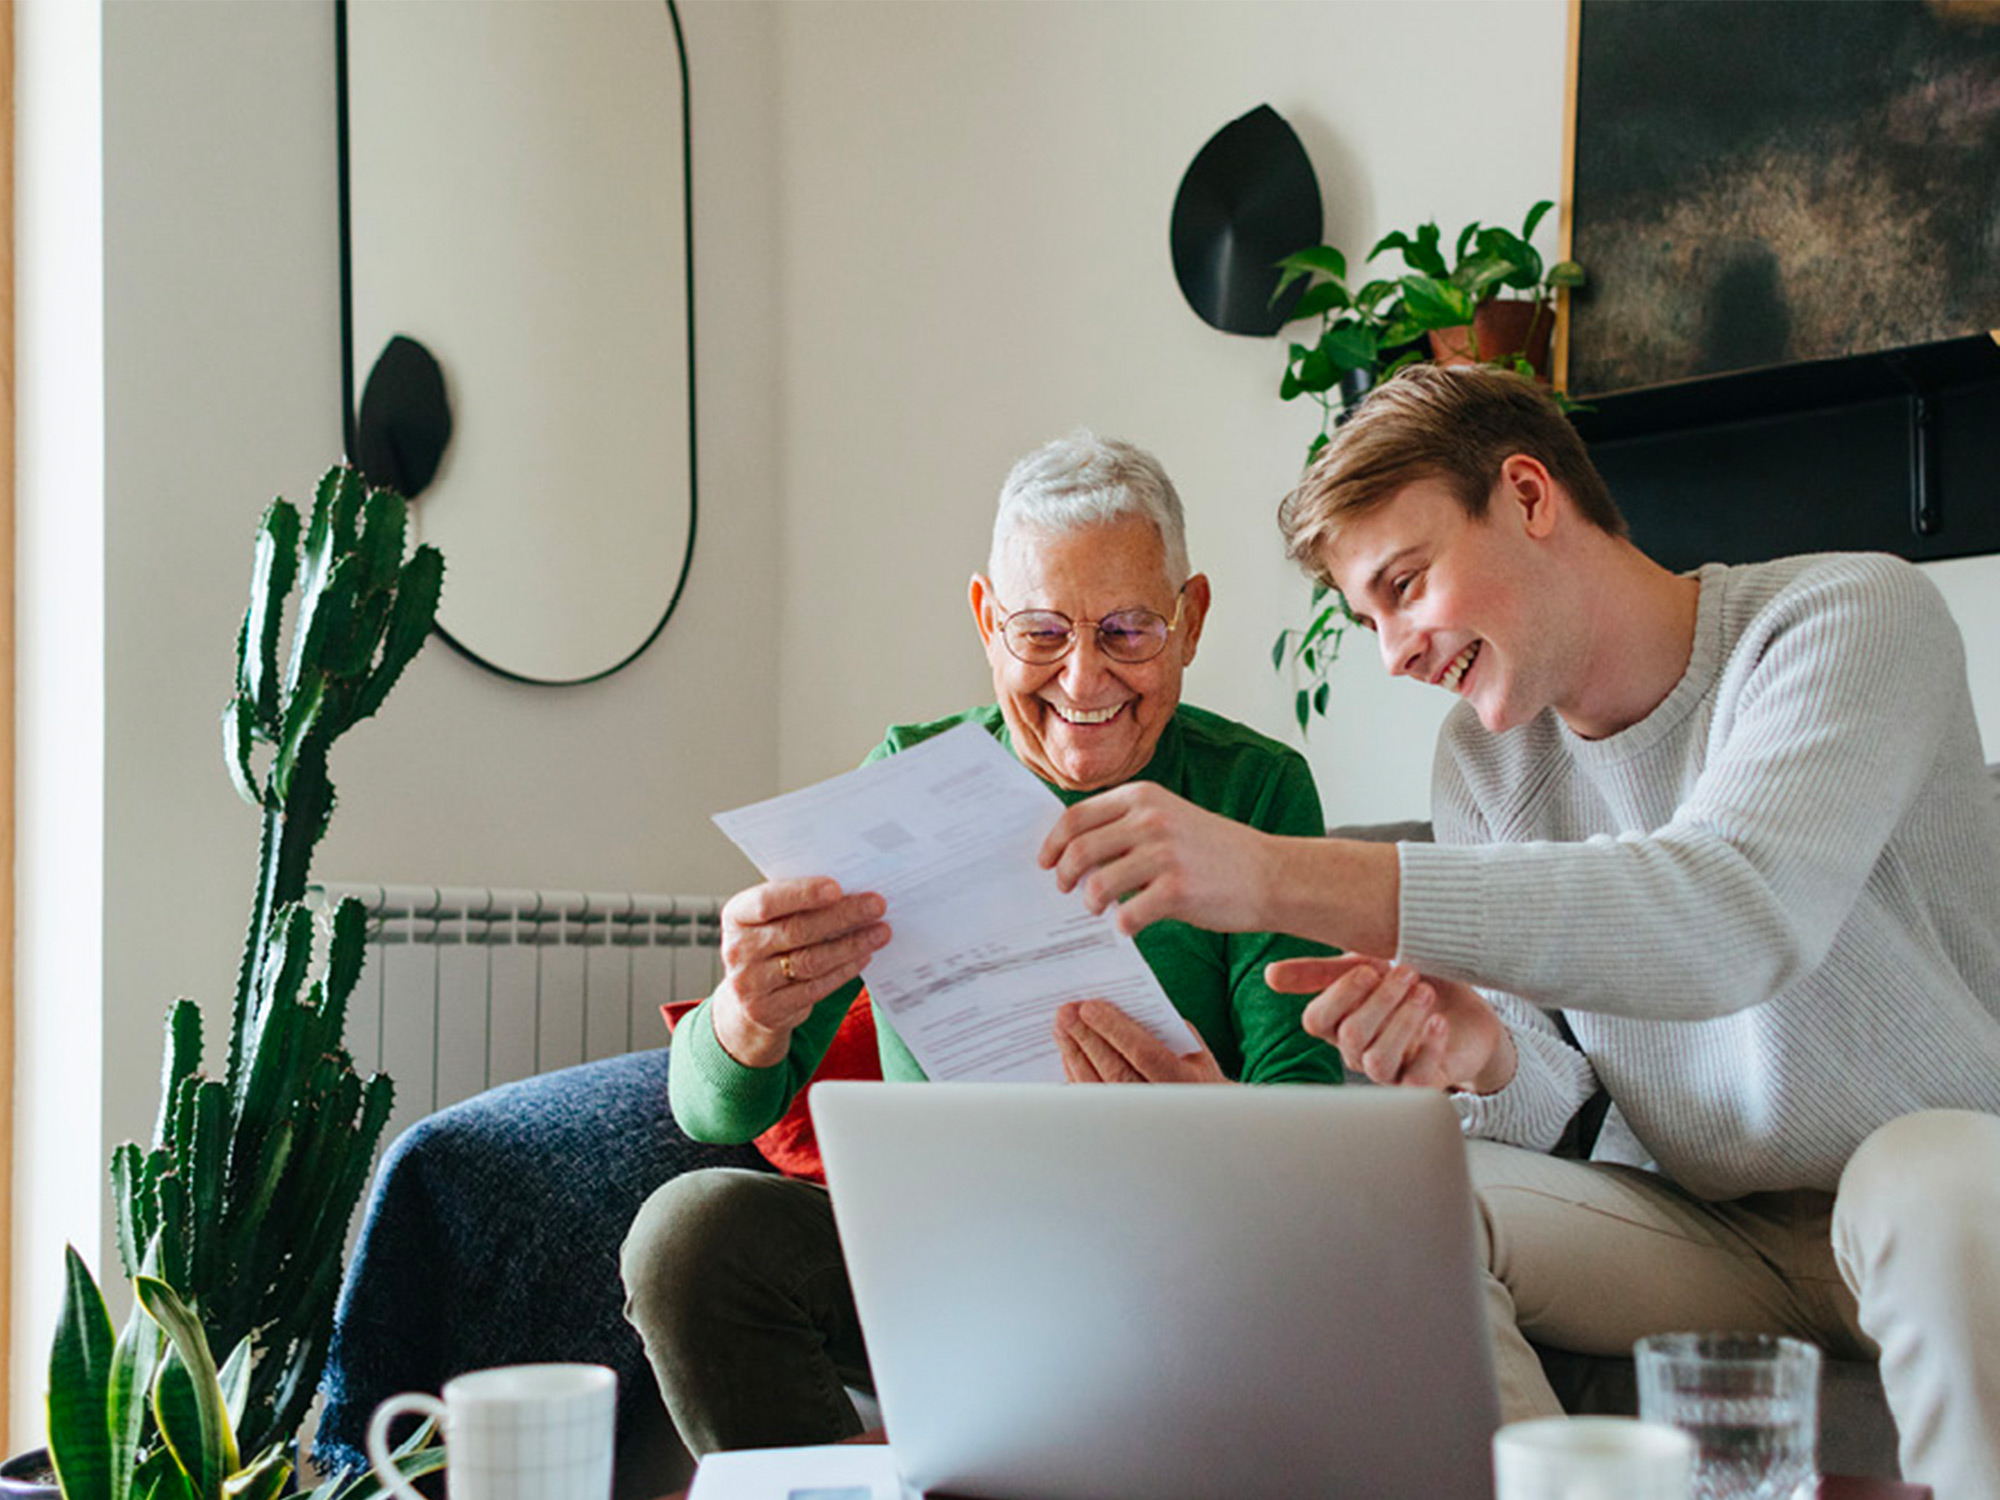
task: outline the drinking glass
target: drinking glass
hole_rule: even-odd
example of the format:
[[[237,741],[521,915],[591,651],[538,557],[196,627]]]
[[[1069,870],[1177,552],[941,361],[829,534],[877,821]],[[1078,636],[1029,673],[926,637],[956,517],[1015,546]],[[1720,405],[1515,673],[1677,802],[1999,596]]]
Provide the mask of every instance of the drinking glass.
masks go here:
[[[1812,1500],[1817,1488],[1816,1443],[1821,1351],[1809,1342],[1774,1335],[1730,1333],[1673,1333],[1643,1338],[1634,1345],[1641,1418],[1681,1428],[1693,1437],[1696,1445],[1694,1500]]]

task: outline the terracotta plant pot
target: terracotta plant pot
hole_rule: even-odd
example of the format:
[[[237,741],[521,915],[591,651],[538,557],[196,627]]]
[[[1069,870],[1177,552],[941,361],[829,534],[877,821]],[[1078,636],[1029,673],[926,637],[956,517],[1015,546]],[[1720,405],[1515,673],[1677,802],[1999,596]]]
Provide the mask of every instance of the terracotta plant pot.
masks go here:
[[[1518,299],[1489,298],[1477,307],[1471,328],[1463,326],[1430,332],[1429,339],[1434,360],[1441,365],[1456,365],[1487,361],[1510,361],[1517,354],[1525,354],[1538,379],[1546,383],[1549,378],[1549,357],[1555,310],[1550,304]],[[1477,354],[1472,350],[1476,338]]]

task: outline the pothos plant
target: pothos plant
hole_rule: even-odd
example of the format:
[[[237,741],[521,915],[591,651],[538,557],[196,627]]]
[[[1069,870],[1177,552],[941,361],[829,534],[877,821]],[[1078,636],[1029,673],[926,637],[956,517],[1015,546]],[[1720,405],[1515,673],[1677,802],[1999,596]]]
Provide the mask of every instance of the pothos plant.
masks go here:
[[[222,1077],[203,1069],[201,1008],[186,998],[170,1007],[160,1113],[150,1148],[124,1143],[111,1161],[120,1257],[138,1302],[115,1347],[99,1287],[72,1248],[65,1306],[50,1362],[49,1451],[65,1500],[261,1500],[289,1483],[296,1436],[323,1370],[348,1227],[392,1103],[388,1077],[359,1078],[341,1041],[347,1003],[361,972],[366,919],[352,899],[335,911],[323,971],[313,975],[314,917],[303,903],[311,859],[334,810],[328,754],[339,735],[377,711],[432,629],[444,568],[436,547],[407,548],[406,502],[391,490],[369,490],[355,470],[336,467],[319,482],[309,524],[282,498],[269,506],[257,533],[250,600],[238,637],[235,691],[223,715],[225,757],[238,792],[262,814],[260,855]]]
[[[1399,252],[1407,270],[1400,276],[1380,276],[1350,289],[1346,256],[1331,245],[1314,246],[1281,259],[1274,302],[1301,279],[1307,282],[1289,321],[1320,320],[1312,342],[1289,341],[1280,399],[1311,398],[1320,409],[1320,428],[1309,444],[1304,463],[1309,468],[1331,440],[1333,431],[1375,385],[1409,364],[1431,357],[1431,335],[1466,329],[1457,341],[1473,360],[1539,377],[1524,348],[1480,348],[1476,328],[1481,305],[1504,293],[1520,293],[1535,306],[1532,320],[1553,317],[1555,292],[1583,284],[1585,271],[1573,260],[1547,265],[1529,241],[1554,202],[1542,199],[1530,209],[1518,234],[1474,220],[1458,233],[1451,264],[1444,259],[1442,234],[1435,222],[1381,237],[1366,257],[1370,264],[1389,251]],[[1305,623],[1279,631],[1270,652],[1274,670],[1284,673],[1289,662],[1300,685],[1295,692],[1294,713],[1302,733],[1329,709],[1329,674],[1353,617],[1339,592],[1315,581]],[[1555,398],[1568,410],[1575,406],[1559,391]]]

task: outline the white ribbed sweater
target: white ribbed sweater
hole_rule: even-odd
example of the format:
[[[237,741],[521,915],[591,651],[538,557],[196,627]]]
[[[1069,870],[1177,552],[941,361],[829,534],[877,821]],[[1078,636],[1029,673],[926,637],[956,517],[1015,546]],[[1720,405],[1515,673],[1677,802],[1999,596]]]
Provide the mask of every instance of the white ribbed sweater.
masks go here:
[[[1401,958],[1426,971],[1486,986],[1514,1033],[1521,1059],[1516,1080],[1492,1097],[1456,1096],[1467,1133],[1546,1150],[1601,1081],[1615,1102],[1597,1157],[1646,1161],[1706,1199],[1795,1187],[1833,1188],[1851,1152],[1874,1127],[1917,1108],[1964,1107],[2000,1113],[2000,804],[1984,767],[1957,628],[1936,590],[1913,565],[1882,555],[1816,555],[1754,566],[1702,568],[1695,644],[1684,678],[1645,720],[1603,741],[1581,740],[1551,713],[1496,737],[1460,704],[1441,735],[1432,798],[1438,845],[1401,844]],[[1583,1051],[1567,1046],[1543,1008],[1561,1009]]]

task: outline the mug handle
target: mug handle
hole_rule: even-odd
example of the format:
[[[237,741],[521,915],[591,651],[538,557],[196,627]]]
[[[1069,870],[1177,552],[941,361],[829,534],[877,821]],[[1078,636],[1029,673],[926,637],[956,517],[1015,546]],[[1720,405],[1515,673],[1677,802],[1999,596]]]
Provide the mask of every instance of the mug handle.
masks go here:
[[[389,1397],[379,1405],[370,1421],[365,1444],[373,1474],[387,1492],[401,1500],[426,1500],[396,1469],[388,1441],[390,1424],[398,1417],[411,1412],[420,1412],[437,1420],[442,1424],[446,1410],[444,1402],[428,1393],[406,1392]]]

